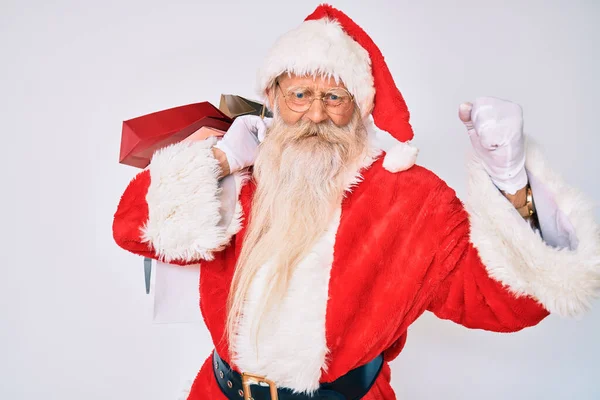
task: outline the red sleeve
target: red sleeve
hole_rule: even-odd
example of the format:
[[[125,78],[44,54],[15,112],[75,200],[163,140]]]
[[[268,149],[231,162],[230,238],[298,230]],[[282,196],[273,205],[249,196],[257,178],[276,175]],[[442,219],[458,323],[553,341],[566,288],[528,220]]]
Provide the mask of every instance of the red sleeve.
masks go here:
[[[144,257],[159,259],[151,244],[142,240],[143,228],[148,220],[148,205],[146,201],[146,196],[150,183],[150,170],[146,169],[135,176],[131,181],[127,187],[121,198],[114,216],[112,228],[114,240],[121,248]],[[183,265],[198,263],[199,260],[194,262],[179,260],[172,260],[168,263]]]
[[[466,327],[501,332],[513,332],[538,323],[550,313],[537,301],[531,297],[515,295],[509,287],[490,277],[476,249],[470,241],[470,228],[468,215],[460,201],[448,187],[441,196],[438,212],[444,214],[444,223],[440,230],[440,245],[434,261],[443,272],[441,280],[436,288],[428,309],[440,318],[451,320]],[[506,251],[512,251],[507,245]]]

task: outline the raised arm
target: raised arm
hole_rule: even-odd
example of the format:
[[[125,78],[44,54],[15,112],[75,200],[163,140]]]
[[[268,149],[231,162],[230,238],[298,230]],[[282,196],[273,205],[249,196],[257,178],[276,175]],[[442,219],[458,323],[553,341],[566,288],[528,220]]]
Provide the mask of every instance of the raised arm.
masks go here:
[[[535,183],[534,194],[543,192],[547,203],[542,217],[559,221],[557,232],[561,240],[547,241],[527,223],[498,189],[479,160],[475,159],[470,166],[469,192],[465,210],[449,188],[440,199],[440,207],[436,210],[449,223],[440,237],[440,244],[436,260],[444,275],[435,291],[428,308],[440,318],[449,319],[468,327],[507,332],[536,324],[550,312],[564,316],[576,316],[588,309],[593,299],[600,295],[600,230],[595,222],[591,204],[580,192],[564,183],[546,164],[537,150],[530,145],[526,149],[526,171]]]

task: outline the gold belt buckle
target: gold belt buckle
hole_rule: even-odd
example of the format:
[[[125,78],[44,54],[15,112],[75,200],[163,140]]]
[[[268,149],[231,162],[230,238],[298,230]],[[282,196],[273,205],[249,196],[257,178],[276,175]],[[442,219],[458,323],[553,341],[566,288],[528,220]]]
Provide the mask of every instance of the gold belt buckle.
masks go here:
[[[243,388],[244,400],[252,400],[250,385],[254,383],[257,384],[264,383],[268,384],[270,390],[270,394],[271,400],[278,400],[277,386],[273,381],[269,380],[264,377],[247,373],[242,373],[242,384]]]

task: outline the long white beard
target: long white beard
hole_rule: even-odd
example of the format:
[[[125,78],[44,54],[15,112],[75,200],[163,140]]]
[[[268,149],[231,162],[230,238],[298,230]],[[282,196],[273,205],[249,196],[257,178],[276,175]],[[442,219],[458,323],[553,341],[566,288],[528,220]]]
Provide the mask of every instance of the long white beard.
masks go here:
[[[257,184],[257,189],[253,204],[253,210],[248,232],[253,232],[260,229],[261,235],[258,241],[252,246],[249,259],[254,259],[253,254],[261,255],[255,260],[262,263],[266,261],[265,257],[276,260],[277,270],[290,272],[324,231],[331,219],[332,213],[339,204],[346,188],[349,170],[355,166],[357,160],[365,155],[367,139],[366,131],[357,113],[351,123],[344,127],[337,127],[330,121],[318,124],[303,120],[293,126],[287,126],[281,119],[276,118],[264,141],[261,145],[255,165],[254,174]],[[264,244],[267,254],[260,254]]]
[[[357,164],[362,162],[367,152],[367,132],[358,112],[355,112],[351,122],[343,127],[338,127],[330,121],[318,124],[303,120],[292,126],[287,125],[277,116],[260,146],[254,169],[254,177],[257,183],[249,222],[233,281],[230,299],[227,331],[231,338],[237,317],[241,315],[244,298],[257,271],[268,263],[272,268],[268,273],[268,294],[263,300],[261,316],[281,299],[285,292],[294,269],[326,230],[335,210],[340,204],[349,180],[357,171]],[[254,335],[258,335],[259,320],[253,321]]]

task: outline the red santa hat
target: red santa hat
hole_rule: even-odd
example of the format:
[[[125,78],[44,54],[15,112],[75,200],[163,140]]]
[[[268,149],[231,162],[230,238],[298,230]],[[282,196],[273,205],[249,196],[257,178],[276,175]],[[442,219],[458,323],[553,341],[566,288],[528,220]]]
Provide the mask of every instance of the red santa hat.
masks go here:
[[[273,85],[275,79],[283,73],[293,73],[297,75],[318,75],[331,76],[337,81],[341,79],[349,91],[353,94],[361,112],[365,115],[370,109],[375,125],[380,129],[387,132],[397,140],[397,144],[388,149],[384,162],[384,167],[393,172],[405,170],[414,165],[418,150],[407,143],[413,138],[413,131],[408,119],[410,115],[403,97],[398,89],[379,49],[363,29],[342,12],[326,4],[322,4],[299,26],[280,37],[271,49],[258,76],[259,89],[264,96],[267,89]]]

